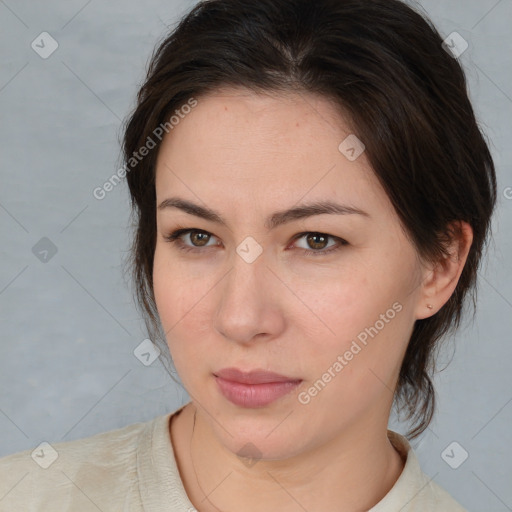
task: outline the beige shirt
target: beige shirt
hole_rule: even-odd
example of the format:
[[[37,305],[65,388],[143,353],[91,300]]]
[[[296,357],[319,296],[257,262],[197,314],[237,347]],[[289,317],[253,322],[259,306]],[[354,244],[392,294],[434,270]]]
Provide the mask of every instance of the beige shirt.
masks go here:
[[[61,511],[84,512],[192,512],[196,511],[188,498],[178,471],[168,428],[171,416],[181,409],[144,423],[138,423],[78,440],[51,444],[0,458],[0,512],[52,512]],[[422,472],[417,459],[406,438],[389,430],[388,436],[395,447],[407,460],[401,475],[391,490],[370,512],[466,512],[452,497]]]

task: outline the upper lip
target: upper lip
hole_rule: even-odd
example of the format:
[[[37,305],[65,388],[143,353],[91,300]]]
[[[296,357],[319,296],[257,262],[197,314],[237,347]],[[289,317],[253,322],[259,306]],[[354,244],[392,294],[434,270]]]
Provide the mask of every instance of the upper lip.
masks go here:
[[[243,371],[236,368],[225,368],[214,373],[214,375],[226,380],[247,384],[257,384],[279,382],[291,382],[300,381],[300,379],[289,377],[272,372],[270,372],[260,369],[256,369],[248,371]]]

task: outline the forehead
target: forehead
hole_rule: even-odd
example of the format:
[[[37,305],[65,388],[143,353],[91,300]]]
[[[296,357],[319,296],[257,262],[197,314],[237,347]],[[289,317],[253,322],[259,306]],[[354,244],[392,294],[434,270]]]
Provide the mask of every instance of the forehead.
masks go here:
[[[276,203],[284,200],[288,203],[298,202],[303,197],[308,200],[325,199],[368,202],[386,200],[363,152],[356,160],[350,161],[339,149],[340,144],[350,136],[354,136],[348,122],[331,100],[307,93],[256,93],[247,89],[227,88],[197,98],[197,105],[184,115],[165,137],[159,149],[156,174],[157,200],[162,200],[168,193],[211,198],[222,197],[235,203],[243,198],[249,202],[261,202],[262,198]]]
[[[174,127],[168,139],[188,138],[193,131],[195,139],[194,144],[207,143],[228,149],[235,143],[243,145],[245,149],[251,148],[258,149],[253,143],[264,144],[267,149],[277,149],[281,152],[287,149],[297,152],[300,140],[308,139],[308,147],[322,147],[340,141],[352,132],[346,120],[340,113],[340,107],[326,98],[309,93],[277,92],[258,93],[242,88],[224,88],[197,98],[197,104],[189,114],[182,116],[178,126]]]

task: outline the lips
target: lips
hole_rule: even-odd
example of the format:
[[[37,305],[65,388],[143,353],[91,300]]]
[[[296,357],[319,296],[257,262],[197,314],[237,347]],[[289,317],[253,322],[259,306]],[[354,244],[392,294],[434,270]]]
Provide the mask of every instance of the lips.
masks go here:
[[[259,408],[264,407],[281,398],[288,394],[300,384],[303,380],[259,369],[245,372],[235,368],[227,368],[214,373],[218,388],[223,396],[232,403],[240,407],[249,408]]]
[[[259,384],[279,382],[294,382],[302,379],[300,379],[289,377],[275,373],[257,369],[248,372],[244,372],[236,368],[225,368],[213,374],[216,376],[229,381],[247,384]]]

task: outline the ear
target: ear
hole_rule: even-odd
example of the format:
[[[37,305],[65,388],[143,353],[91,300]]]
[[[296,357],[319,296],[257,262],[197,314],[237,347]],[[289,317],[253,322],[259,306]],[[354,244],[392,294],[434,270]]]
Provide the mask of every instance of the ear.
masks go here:
[[[455,289],[466,262],[467,258],[473,239],[473,231],[471,227],[467,222],[461,221],[455,221],[449,224],[448,231],[451,237],[451,241],[447,247],[450,256],[444,258],[436,263],[424,268],[423,279],[416,309],[416,318],[421,319],[429,317],[435,314],[449,300]],[[433,305],[431,309],[427,307],[427,304]]]

